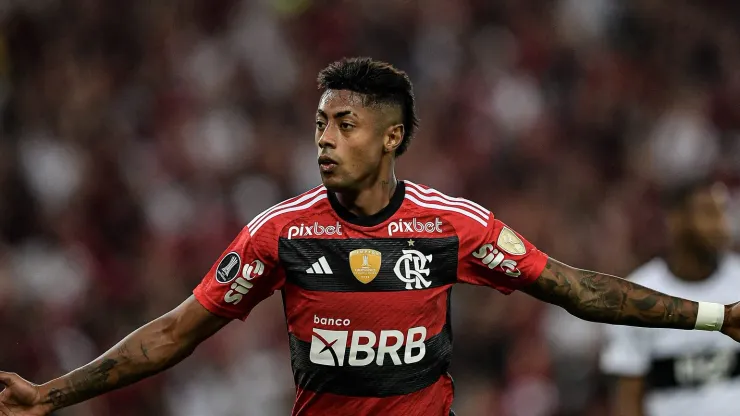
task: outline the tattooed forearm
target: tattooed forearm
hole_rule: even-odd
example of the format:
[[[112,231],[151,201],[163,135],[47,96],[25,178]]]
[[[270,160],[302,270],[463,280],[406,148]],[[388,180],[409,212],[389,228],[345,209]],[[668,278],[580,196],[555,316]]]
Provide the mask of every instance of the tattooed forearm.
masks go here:
[[[140,348],[143,355],[146,359],[148,362],[150,359],[147,352],[148,350],[144,342],[143,341],[140,345]]]
[[[39,396],[45,406],[51,411],[78,403],[115,389],[123,387],[162,371],[176,364],[191,354],[199,344],[225,326],[231,320],[210,313],[192,296],[175,309],[136,330],[92,363],[73,371],[66,375],[39,386]]]
[[[146,326],[122,341],[97,360],[58,379],[51,382],[43,396],[45,404],[51,405],[55,409],[66,407],[128,385],[159,372],[173,365],[188,355],[193,350],[188,345],[179,344],[158,331]]]
[[[105,355],[97,360],[65,376],[61,386],[51,388],[46,396],[45,403],[51,404],[56,408],[64,407],[81,402],[104,393],[130,384],[162,370],[167,366],[169,360],[165,359],[153,364],[147,354],[146,341],[140,341],[140,351],[136,354],[132,353],[129,345],[133,340],[124,340]]]
[[[590,321],[614,324],[648,327],[663,327],[681,329],[693,329],[698,311],[698,304],[688,300],[670,296],[614,276],[574,268],[559,262],[553,259],[549,259],[545,270],[535,283],[523,290],[538,299],[563,307],[575,316]]]
[[[99,362],[93,363],[71,374],[63,388],[54,388],[47,394],[47,403],[50,403],[57,408],[64,407],[90,398],[109,390],[109,386],[114,385],[111,381],[111,373],[115,368],[118,363],[115,359],[106,358]]]

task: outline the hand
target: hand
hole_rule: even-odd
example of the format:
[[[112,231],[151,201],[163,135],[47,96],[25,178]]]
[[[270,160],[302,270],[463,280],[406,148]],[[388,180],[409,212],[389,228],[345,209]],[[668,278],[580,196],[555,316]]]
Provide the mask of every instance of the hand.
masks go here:
[[[4,388],[0,393],[0,416],[43,416],[48,414],[51,410],[49,406],[41,403],[41,394],[38,386],[25,380],[16,374],[12,373],[0,372],[0,388]]]
[[[732,338],[736,341],[740,342],[740,302],[732,304],[725,307],[725,316],[721,332],[727,335]]]

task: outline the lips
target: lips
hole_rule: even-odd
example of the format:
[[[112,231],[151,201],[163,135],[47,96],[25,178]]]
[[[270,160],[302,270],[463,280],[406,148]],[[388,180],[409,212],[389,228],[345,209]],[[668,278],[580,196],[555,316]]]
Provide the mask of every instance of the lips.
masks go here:
[[[321,165],[335,165],[339,164],[335,160],[328,156],[324,155],[323,155],[318,158],[318,163]]]
[[[323,155],[318,158],[319,167],[322,173],[328,174],[332,172],[338,164],[335,160],[328,156]]]

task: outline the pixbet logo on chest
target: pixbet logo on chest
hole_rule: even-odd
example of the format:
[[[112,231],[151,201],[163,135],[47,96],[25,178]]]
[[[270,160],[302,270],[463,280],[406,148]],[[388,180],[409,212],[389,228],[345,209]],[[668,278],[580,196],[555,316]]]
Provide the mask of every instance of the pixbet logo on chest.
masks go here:
[[[440,233],[442,232],[442,222],[440,218],[437,218],[433,221],[425,222],[417,220],[417,218],[412,218],[414,219],[404,221],[403,219],[389,223],[387,227],[388,236],[393,236],[394,233],[423,233],[421,232],[431,233],[435,232]]]
[[[321,235],[342,235],[341,225],[338,221],[335,225],[323,226],[316,222],[314,224],[309,226],[302,224],[298,226],[293,226],[289,227],[287,237],[289,240],[296,237],[323,236]]]

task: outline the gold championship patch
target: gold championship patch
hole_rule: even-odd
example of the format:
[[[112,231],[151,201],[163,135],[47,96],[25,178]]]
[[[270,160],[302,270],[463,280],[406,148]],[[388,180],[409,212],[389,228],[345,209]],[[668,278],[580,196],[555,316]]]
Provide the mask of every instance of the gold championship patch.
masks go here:
[[[371,249],[357,249],[350,252],[349,257],[350,268],[357,280],[364,284],[370,283],[378,274],[381,266],[381,252]]]
[[[507,227],[503,227],[500,233],[496,244],[499,248],[508,253],[514,255],[522,255],[526,254],[526,248],[522,240],[518,237],[516,233]]]

